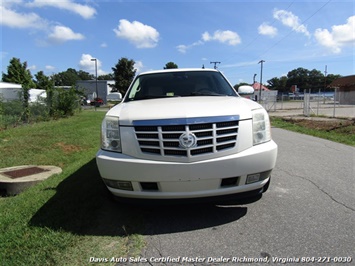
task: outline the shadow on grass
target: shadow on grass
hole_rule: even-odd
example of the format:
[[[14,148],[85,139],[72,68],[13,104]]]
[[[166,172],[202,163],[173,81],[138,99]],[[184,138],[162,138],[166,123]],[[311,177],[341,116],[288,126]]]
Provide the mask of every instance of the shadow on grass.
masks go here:
[[[235,221],[247,214],[247,207],[236,206],[231,204],[221,206],[209,204],[187,205],[159,206],[130,205],[117,202],[113,200],[101,179],[96,165],[95,158],[65,179],[55,188],[45,188],[56,190],[56,194],[42,206],[32,218],[30,222],[30,226],[46,227],[56,230],[61,230],[80,235],[119,236],[123,236],[133,234],[152,235],[157,234],[165,234],[199,229],[213,227]]]

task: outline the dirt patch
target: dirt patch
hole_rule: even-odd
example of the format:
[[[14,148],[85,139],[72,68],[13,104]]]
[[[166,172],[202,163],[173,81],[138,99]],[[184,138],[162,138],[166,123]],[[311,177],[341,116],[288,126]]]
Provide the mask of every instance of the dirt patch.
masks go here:
[[[55,146],[60,148],[65,154],[67,154],[80,151],[82,148],[79,146],[68,144],[62,143],[64,142],[58,142],[60,143],[56,143]]]
[[[335,131],[340,133],[351,134],[355,134],[355,119],[331,119],[323,118],[325,119],[319,118],[300,118],[288,117],[284,117],[283,120],[288,122],[308,128],[317,130],[330,131]]]

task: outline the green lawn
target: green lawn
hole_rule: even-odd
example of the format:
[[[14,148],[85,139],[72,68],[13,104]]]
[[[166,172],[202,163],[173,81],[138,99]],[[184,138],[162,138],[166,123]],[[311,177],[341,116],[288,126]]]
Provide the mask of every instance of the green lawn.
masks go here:
[[[100,141],[100,124],[106,112],[98,111],[83,111],[74,117],[24,126],[16,128],[0,131],[0,168],[27,164],[44,165],[55,165],[63,168],[63,173],[52,177],[16,196],[8,197],[0,197],[0,265],[84,265],[89,264],[90,257],[101,257],[110,258],[138,254],[144,244],[142,238],[139,234],[139,215],[113,201],[109,195],[99,176],[95,160],[95,154],[99,147]]]
[[[281,128],[300,133],[310,135],[321,138],[344,144],[348,145],[355,146],[355,121],[346,120],[348,121],[344,122],[336,122],[334,126],[334,122],[327,126],[326,123],[318,127],[316,123],[301,123],[286,121],[282,118],[276,117],[271,117],[271,124],[275,127]]]

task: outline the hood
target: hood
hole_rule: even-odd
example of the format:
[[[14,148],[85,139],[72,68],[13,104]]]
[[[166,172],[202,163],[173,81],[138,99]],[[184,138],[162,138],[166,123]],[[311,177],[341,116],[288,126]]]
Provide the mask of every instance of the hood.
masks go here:
[[[117,105],[108,111],[107,115],[119,117],[120,125],[132,125],[132,122],[136,120],[149,120],[166,119],[183,118],[206,117],[224,116],[233,115],[239,115],[240,120],[251,119],[251,110],[255,109],[262,108],[259,104],[250,100],[240,97],[211,97],[205,96],[201,97],[196,96],[192,97],[180,97],[164,98],[124,102]]]

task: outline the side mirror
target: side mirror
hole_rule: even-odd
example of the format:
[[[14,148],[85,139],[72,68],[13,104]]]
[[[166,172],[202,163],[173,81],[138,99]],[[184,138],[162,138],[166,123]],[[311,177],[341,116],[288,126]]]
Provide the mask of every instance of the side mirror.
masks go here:
[[[238,90],[238,94],[241,95],[250,95],[254,93],[254,90],[252,86],[247,85],[243,85],[239,87]]]
[[[107,95],[107,101],[118,102],[122,101],[122,97],[121,93],[117,92],[113,92],[115,93],[111,93]]]

